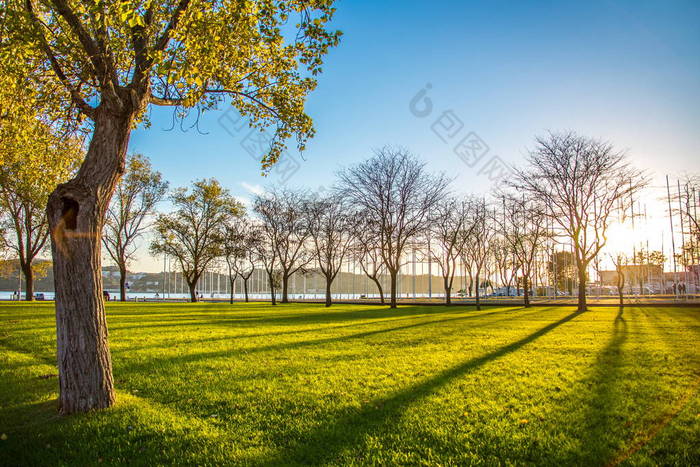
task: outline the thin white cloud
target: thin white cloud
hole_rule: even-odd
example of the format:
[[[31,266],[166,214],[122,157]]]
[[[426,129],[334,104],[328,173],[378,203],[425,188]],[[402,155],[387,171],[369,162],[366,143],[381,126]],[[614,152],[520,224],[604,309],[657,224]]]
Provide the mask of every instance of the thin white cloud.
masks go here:
[[[265,189],[261,186],[257,184],[250,184],[246,182],[240,182],[240,185],[246,190],[251,193],[255,195],[261,195],[265,193]]]
[[[252,202],[250,198],[245,196],[234,196],[235,199],[239,202],[245,207],[248,208],[251,206]]]

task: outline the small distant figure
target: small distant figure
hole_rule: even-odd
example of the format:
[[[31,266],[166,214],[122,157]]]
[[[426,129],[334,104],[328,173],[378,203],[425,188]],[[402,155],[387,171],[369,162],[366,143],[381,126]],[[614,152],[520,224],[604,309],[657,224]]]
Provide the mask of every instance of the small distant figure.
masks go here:
[[[159,295],[156,291],[155,296],[156,300],[157,299],[161,297]]]
[[[103,291],[103,296],[105,301],[110,301],[110,293],[106,290]]]

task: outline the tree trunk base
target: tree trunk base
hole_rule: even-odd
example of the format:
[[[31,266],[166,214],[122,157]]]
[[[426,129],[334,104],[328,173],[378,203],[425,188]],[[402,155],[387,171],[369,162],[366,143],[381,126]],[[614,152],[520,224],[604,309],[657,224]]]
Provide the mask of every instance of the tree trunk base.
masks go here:
[[[116,401],[113,386],[111,357],[108,344],[108,335],[102,288],[100,243],[101,221],[98,213],[90,209],[98,200],[79,184],[70,182],[58,187],[49,199],[47,210],[52,236],[53,265],[56,293],[57,360],[59,373],[59,407],[62,414],[71,414],[109,407]]]

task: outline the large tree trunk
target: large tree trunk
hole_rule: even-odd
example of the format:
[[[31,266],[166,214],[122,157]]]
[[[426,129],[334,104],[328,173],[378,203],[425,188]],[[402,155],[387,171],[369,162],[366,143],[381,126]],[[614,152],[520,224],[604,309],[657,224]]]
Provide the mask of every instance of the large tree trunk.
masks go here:
[[[85,159],[75,179],[58,186],[48,200],[47,213],[50,227],[56,297],[57,343],[57,355],[59,375],[59,405],[61,413],[68,414],[113,406],[115,398],[101,275],[101,236],[106,209],[119,178],[124,171],[125,156],[132,124],[132,115],[116,115],[103,108],[104,102],[96,113],[93,133]]]
[[[21,265],[22,271],[25,278],[25,301],[33,301],[34,297],[33,289],[33,272],[31,266],[31,261]]]
[[[578,267],[578,277],[579,281],[578,288],[578,304],[577,311],[587,311],[586,286],[586,263],[581,263]]]
[[[198,280],[194,280],[191,282],[188,280],[186,280],[188,287],[190,295],[190,300],[193,304],[194,303],[198,301],[197,292],[196,288]]]
[[[120,275],[120,301],[124,302],[127,298],[126,291],[126,283],[127,273],[126,266],[124,265],[119,265]]]
[[[234,302],[234,292],[235,278],[229,280],[230,284],[230,304],[233,304]]]
[[[397,271],[390,271],[390,308],[397,308]]]
[[[325,301],[325,305],[326,307],[330,307],[332,305],[331,288],[333,280],[331,277],[326,276],[326,284]]]
[[[248,278],[244,278],[244,294],[246,304],[248,301],[249,303],[248,286]]]

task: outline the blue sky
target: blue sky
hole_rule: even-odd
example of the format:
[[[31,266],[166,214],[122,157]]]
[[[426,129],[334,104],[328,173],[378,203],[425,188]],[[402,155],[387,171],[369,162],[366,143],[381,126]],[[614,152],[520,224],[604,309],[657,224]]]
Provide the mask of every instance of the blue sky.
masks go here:
[[[586,135],[606,139],[628,152],[637,165],[658,176],[699,169],[700,130],[700,1],[618,1],[438,2],[339,0],[334,26],[345,33],[340,46],[329,53],[316,92],[309,98],[308,113],[313,117],[317,133],[302,158],[292,152],[289,157],[299,161],[299,168],[286,183],[314,188],[331,186],[336,170],[367,158],[373,149],[387,144],[402,145],[426,160],[433,171],[444,171],[454,177],[454,189],[459,192],[482,192],[492,186],[487,176],[479,175],[480,167],[494,156],[518,166],[536,136],[549,130],[572,129]],[[252,188],[283,183],[281,175],[260,176],[259,166],[240,145],[246,133],[230,134],[220,123],[221,111],[206,115],[200,123],[201,135],[197,131],[165,130],[171,126],[171,109],[152,109],[152,128],[135,130],[128,150],[147,155],[173,186],[183,186],[198,178],[216,177],[237,196],[248,197]],[[471,131],[478,135],[489,147],[488,154],[471,168],[452,152],[456,142]],[[430,129],[437,118],[448,110],[463,123],[460,133],[446,143]],[[409,111],[409,102],[428,82],[432,86],[428,94],[433,104],[433,114],[420,119]]]

